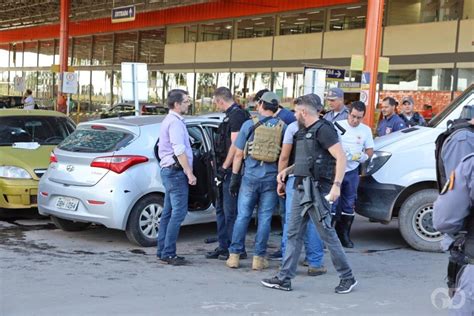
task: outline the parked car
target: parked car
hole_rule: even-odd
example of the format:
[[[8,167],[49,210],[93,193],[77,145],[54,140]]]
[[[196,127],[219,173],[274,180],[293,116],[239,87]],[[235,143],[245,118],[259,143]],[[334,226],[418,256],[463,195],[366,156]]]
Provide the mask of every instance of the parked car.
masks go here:
[[[50,215],[54,223],[63,230],[72,231],[84,229],[91,223],[101,224],[107,227],[125,231],[130,241],[142,246],[155,246],[161,213],[163,208],[164,189],[160,176],[160,169],[157,156],[157,146],[160,127],[164,116],[128,116],[81,123],[76,130],[57,147],[51,155],[51,164],[40,182],[38,196],[40,215]],[[213,204],[215,200],[213,139],[220,120],[193,117],[185,120],[191,139],[194,158],[193,169],[198,180],[196,186],[191,186],[189,194],[189,211],[183,225],[202,223],[215,221],[215,210]]]
[[[431,120],[428,127],[412,127],[375,139],[375,151],[372,158],[367,164],[360,181],[356,212],[373,220],[388,223],[393,217],[398,217],[400,232],[407,243],[413,248],[423,251],[439,251],[439,241],[443,238],[441,234],[433,228],[432,218],[433,214],[433,204],[438,195],[434,153],[435,149],[435,141],[439,134],[446,131],[448,121],[458,118],[465,105],[474,105],[474,85],[471,85],[464,93],[453,101],[446,109]]]
[[[22,108],[23,106],[23,97],[21,96],[0,96],[0,109],[11,108]]]
[[[0,209],[15,209],[37,207],[37,189],[39,180],[45,172],[49,164],[49,157],[53,149],[75,129],[75,123],[63,114],[58,112],[39,110],[5,109],[0,109]]]
[[[100,114],[100,118],[108,118],[122,116],[131,116],[135,115],[135,105],[130,103],[120,103],[113,106],[107,111]],[[164,107],[157,104],[140,103],[140,115],[151,115],[166,114],[168,111],[168,109]]]

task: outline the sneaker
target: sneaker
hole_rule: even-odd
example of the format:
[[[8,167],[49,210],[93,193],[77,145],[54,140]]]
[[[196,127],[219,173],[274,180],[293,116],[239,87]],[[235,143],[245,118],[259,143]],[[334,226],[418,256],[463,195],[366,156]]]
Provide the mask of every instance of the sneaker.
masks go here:
[[[229,258],[229,254],[228,252],[225,254],[220,254],[218,257],[219,260],[223,260],[224,261],[228,259]],[[241,260],[249,258],[247,254],[245,250],[242,254],[241,252],[239,259]]]
[[[268,256],[268,260],[273,261],[282,261],[282,252],[283,251],[279,250],[273,253]]]
[[[214,251],[208,252],[207,253],[205,256],[207,259],[218,259],[220,255],[224,255],[228,256],[229,254],[228,250],[223,249],[219,247],[217,247]]]
[[[323,266],[319,267],[313,267],[309,266],[308,269],[307,274],[310,276],[317,276],[322,275],[326,273],[327,273],[327,269]]]
[[[307,259],[304,259],[300,264],[303,266],[309,266],[309,263]]]
[[[351,292],[352,290],[358,283],[354,277],[353,278],[347,279],[342,279],[340,280],[340,284],[335,288],[335,292],[339,294],[345,294]]]
[[[185,265],[187,262],[184,257],[176,256],[168,256],[170,257],[161,258],[162,263],[171,265],[176,266]]]
[[[278,289],[286,291],[290,291],[292,290],[291,285],[291,281],[290,279],[286,279],[282,281],[277,278],[278,277],[274,277],[270,279],[265,279],[261,280],[262,285],[266,287],[271,288]]]

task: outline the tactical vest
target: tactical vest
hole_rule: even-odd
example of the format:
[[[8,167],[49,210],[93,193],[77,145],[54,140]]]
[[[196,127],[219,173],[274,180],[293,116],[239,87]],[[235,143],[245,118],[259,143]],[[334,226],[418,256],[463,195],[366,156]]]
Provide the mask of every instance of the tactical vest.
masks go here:
[[[294,175],[298,177],[313,177],[314,180],[319,181],[324,181],[332,183],[334,181],[336,160],[329,152],[329,151],[321,146],[317,139],[317,135],[318,131],[322,126],[326,125],[334,128],[332,123],[324,119],[319,119],[309,130],[305,129],[300,129],[296,135],[296,142]]]
[[[441,156],[442,147],[449,136],[462,129],[466,129],[470,130],[474,133],[474,126],[468,123],[467,119],[456,119],[456,120],[448,122],[448,129],[444,132],[440,134],[437,138],[435,142],[435,152],[436,168],[438,188],[440,193],[447,181],[447,177],[446,172],[444,167],[444,163]]]
[[[249,135],[249,137],[253,131],[254,137],[252,141],[247,141],[244,151],[245,157],[250,156],[255,160],[270,163],[278,161],[281,150],[281,146],[283,134],[283,130],[285,125],[283,121],[278,118],[278,122],[274,126],[269,126],[261,123],[257,117],[253,117],[254,127]]]
[[[227,154],[232,143],[231,140],[231,134],[229,120],[230,122],[230,114],[234,111],[242,110],[237,106],[233,105],[231,110],[227,113],[222,122],[219,126],[216,132],[215,147],[215,151],[217,163],[220,165],[225,161]],[[246,111],[247,115],[248,117],[248,113]]]

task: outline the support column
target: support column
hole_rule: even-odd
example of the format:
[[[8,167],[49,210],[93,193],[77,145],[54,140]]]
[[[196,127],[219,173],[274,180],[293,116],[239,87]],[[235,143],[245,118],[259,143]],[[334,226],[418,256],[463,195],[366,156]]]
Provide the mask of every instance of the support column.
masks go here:
[[[367,106],[367,112],[364,119],[364,123],[372,127],[374,123],[375,103],[376,89],[378,73],[378,66],[380,54],[382,29],[382,24],[384,4],[384,0],[368,0],[368,9],[366,21],[365,50],[365,61],[364,72],[370,72],[370,85]]]
[[[59,63],[60,69],[60,74],[58,99],[58,111],[66,113],[65,95],[62,94],[62,77],[64,73],[68,70],[68,34],[69,16],[70,0],[60,0],[60,34],[59,38],[60,40],[59,47],[60,59]]]

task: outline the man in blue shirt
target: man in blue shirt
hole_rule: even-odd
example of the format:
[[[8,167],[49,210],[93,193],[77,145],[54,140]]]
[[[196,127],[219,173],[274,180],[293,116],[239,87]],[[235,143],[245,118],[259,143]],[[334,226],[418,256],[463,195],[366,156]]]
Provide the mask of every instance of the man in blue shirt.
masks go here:
[[[234,226],[231,244],[229,248],[230,256],[226,263],[229,268],[239,268],[239,256],[244,250],[246,232],[255,207],[258,203],[258,227],[255,242],[255,248],[252,266],[253,270],[260,270],[268,267],[268,261],[264,258],[267,248],[267,242],[270,234],[272,214],[278,203],[276,176],[278,172],[277,164],[278,156],[272,163],[253,159],[254,151],[247,150],[250,143],[256,148],[255,134],[258,128],[270,127],[275,126],[275,132],[279,131],[280,144],[286,125],[273,116],[278,109],[278,96],[272,92],[265,92],[259,101],[257,107],[259,114],[259,121],[255,125],[253,120],[246,121],[242,126],[235,144],[236,150],[232,167],[232,174],[229,189],[232,194],[238,194],[238,214]],[[243,176],[241,180],[240,172],[242,163],[245,159]],[[268,148],[269,153],[276,148]],[[279,130],[277,126],[284,126]],[[248,153],[245,158],[244,152]]]
[[[394,98],[390,97],[385,97],[382,102],[381,107],[383,118],[379,123],[376,131],[378,136],[383,136],[402,129],[406,128],[405,122],[395,113],[395,108],[398,103]]]
[[[279,105],[277,111],[274,115],[274,116],[279,118],[287,125],[288,125],[296,121],[296,119],[295,114],[291,111],[285,108],[281,105]],[[254,102],[258,103],[263,95],[265,93],[270,91],[267,89],[263,89],[258,91],[253,99]]]

